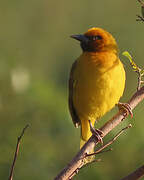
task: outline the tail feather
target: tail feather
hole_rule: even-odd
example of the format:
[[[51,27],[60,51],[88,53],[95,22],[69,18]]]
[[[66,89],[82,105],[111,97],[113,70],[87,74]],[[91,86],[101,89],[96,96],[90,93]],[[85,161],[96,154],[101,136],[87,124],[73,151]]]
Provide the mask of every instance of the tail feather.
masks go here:
[[[87,141],[83,140],[81,136],[80,141],[80,150]]]
[[[86,157],[83,161],[84,165],[85,164],[92,162],[94,160],[95,156],[90,156]],[[87,141],[86,141],[81,138],[80,141],[80,150],[83,146]],[[87,154],[91,154],[94,153],[94,148],[89,151],[87,151]]]
[[[80,150],[83,146],[88,140],[91,136],[92,134],[90,130],[90,128],[89,121],[82,121],[81,126],[81,131],[80,146]],[[88,152],[86,152],[90,154],[94,152],[94,149],[92,149]],[[93,155],[90,159],[90,156],[88,161],[89,161],[93,159]],[[92,122],[93,127],[94,126],[94,122]]]

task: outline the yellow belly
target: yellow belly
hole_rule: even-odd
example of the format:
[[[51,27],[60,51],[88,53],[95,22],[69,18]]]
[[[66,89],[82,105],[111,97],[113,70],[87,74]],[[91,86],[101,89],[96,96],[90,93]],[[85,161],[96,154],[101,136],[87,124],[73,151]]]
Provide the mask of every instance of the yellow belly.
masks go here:
[[[97,56],[90,56],[85,58],[81,58],[81,56],[77,61],[77,66],[75,74],[75,82],[73,96],[73,100],[74,106],[79,117],[81,121],[82,131],[82,137],[87,140],[88,138],[91,134],[89,131],[89,127],[88,120],[92,120],[91,121],[94,126],[95,120],[96,120],[101,117],[108,111],[113,108],[116,103],[118,103],[119,100],[123,93],[125,84],[125,72],[123,66],[121,62],[118,58],[117,59],[115,54],[110,55],[112,56],[108,55],[101,56],[102,60],[100,59],[97,60]],[[81,59],[86,59],[82,61],[81,60]],[[102,63],[100,62],[103,61]]]

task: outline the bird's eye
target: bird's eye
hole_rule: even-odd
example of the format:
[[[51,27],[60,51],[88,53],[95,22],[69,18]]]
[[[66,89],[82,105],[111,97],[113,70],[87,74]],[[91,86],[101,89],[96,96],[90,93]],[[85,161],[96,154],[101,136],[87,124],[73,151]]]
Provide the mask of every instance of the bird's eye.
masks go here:
[[[99,35],[95,36],[87,36],[88,39],[92,41],[99,40],[103,38]]]
[[[93,36],[93,40],[99,40],[103,38],[99,35],[95,36]]]

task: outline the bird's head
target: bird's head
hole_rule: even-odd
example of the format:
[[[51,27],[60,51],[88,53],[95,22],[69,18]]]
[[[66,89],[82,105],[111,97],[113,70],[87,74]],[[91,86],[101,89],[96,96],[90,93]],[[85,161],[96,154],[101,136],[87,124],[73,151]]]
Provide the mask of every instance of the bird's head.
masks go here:
[[[100,28],[94,28],[96,27],[89,29],[86,33],[78,35],[72,35],[71,37],[79,41],[80,41],[80,43],[81,47],[84,52],[96,52],[109,50],[112,49],[110,50],[115,50],[117,53],[117,45],[115,40],[112,35],[108,32]]]

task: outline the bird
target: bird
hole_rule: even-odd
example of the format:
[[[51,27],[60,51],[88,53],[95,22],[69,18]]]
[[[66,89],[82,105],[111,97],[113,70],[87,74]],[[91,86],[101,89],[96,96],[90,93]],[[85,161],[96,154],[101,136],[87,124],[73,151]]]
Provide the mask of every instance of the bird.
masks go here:
[[[89,120],[92,126],[99,120],[119,102],[119,100],[123,94],[125,86],[125,82],[126,78],[124,66],[119,58],[119,52],[117,44],[115,39],[112,34],[101,28],[97,27],[89,28],[86,33],[83,34],[73,35],[70,37],[80,42],[80,46],[82,50],[82,54],[76,59],[72,65],[69,77],[69,95],[68,99],[69,103],[69,110],[75,127],[81,127],[80,148],[82,148],[84,144],[88,141],[92,134],[90,127]]]

